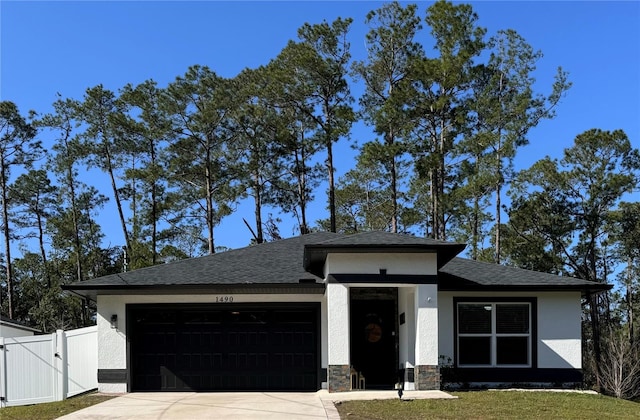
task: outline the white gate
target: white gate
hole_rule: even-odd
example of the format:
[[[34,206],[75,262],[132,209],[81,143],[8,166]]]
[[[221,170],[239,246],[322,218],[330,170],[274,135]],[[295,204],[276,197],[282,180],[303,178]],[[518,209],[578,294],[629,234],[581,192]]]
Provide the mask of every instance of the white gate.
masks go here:
[[[0,338],[0,407],[31,404],[63,400],[68,397],[97,388],[97,326],[65,332],[59,329],[56,333],[46,335],[27,337]]]
[[[97,327],[93,326],[65,332],[66,336],[67,387],[65,390],[65,398],[85,392],[98,387],[97,378],[98,351],[97,346]]]

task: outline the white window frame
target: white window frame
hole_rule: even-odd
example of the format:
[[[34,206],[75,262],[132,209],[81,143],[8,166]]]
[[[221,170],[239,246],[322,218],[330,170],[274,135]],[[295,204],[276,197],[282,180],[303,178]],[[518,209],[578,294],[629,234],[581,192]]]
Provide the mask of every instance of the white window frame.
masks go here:
[[[532,309],[532,303],[524,301],[467,301],[461,300],[456,303],[456,336],[455,338],[458,351],[456,355],[457,362],[457,366],[463,368],[528,368],[532,367],[532,355],[533,349],[532,336],[533,332]],[[528,328],[529,333],[497,333],[497,305],[527,305],[529,314],[528,319],[529,323]],[[491,333],[460,333],[460,322],[459,309],[461,305],[476,305],[491,306]],[[491,359],[490,364],[460,364],[460,337],[490,337],[490,347]],[[527,337],[527,364],[497,364],[497,339],[500,337]]]

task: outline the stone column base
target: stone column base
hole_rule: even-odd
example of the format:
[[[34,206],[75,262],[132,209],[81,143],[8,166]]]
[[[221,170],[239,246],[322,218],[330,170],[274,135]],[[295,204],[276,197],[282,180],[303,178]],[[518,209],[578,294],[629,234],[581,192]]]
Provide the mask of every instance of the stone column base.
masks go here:
[[[415,388],[417,390],[440,390],[440,376],[439,367],[436,365],[417,365],[414,370]]]
[[[345,392],[351,390],[351,386],[350,365],[328,365],[328,376],[327,380],[328,384],[328,392]]]

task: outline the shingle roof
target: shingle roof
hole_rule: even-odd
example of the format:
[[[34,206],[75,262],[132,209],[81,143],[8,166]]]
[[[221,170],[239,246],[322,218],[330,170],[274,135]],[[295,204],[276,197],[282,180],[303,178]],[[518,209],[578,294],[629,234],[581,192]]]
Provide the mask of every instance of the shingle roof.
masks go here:
[[[609,289],[613,286],[580,279],[495,264],[471,260],[457,257],[452,260],[439,270],[439,290],[501,290],[581,290],[585,292],[589,291],[594,292]]]
[[[188,259],[83,281],[64,287],[69,290],[82,290],[87,288],[120,286],[125,287],[132,286],[187,285],[197,286],[217,284],[221,285],[242,284],[286,284],[299,283],[301,279],[312,281],[323,280],[304,270],[302,262],[305,243],[321,241],[333,237],[334,233],[321,232],[243,248],[196,258]]]
[[[443,266],[465,248],[464,244],[447,242],[426,238],[417,237],[406,234],[400,234],[378,231],[371,231],[348,235],[343,235],[316,243],[309,243],[305,245],[304,266],[310,271],[320,275],[328,251],[334,252],[339,251],[352,252],[357,249],[362,252],[377,250],[392,252],[401,252],[414,250],[423,252],[428,251],[437,252],[438,262],[438,267]]]
[[[287,290],[298,293],[322,293],[323,279],[317,265],[323,262],[327,252],[366,252],[377,250],[392,252],[438,252],[440,290],[523,290],[564,289],[588,291],[606,290],[611,286],[576,279],[459,258],[451,259],[463,249],[464,245],[405,235],[382,232],[369,232],[351,235],[341,235],[324,231],[311,234],[209,255],[97,278],[64,286],[62,288],[94,298],[97,290],[107,293],[126,293],[136,291],[155,293],[161,290],[177,293],[211,293],[212,288],[232,288],[236,290],[249,290],[253,293],[272,293],[278,290]]]

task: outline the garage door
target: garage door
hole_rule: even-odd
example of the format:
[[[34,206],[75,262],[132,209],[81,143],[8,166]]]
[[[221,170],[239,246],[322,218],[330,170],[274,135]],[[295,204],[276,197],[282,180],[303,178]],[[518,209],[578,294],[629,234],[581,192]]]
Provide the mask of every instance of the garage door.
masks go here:
[[[318,330],[319,304],[287,305],[227,305],[214,307],[199,305],[165,305],[161,306],[133,305],[128,306],[128,330],[131,373],[131,387],[133,391],[171,391],[260,390],[315,390],[319,388]]]

